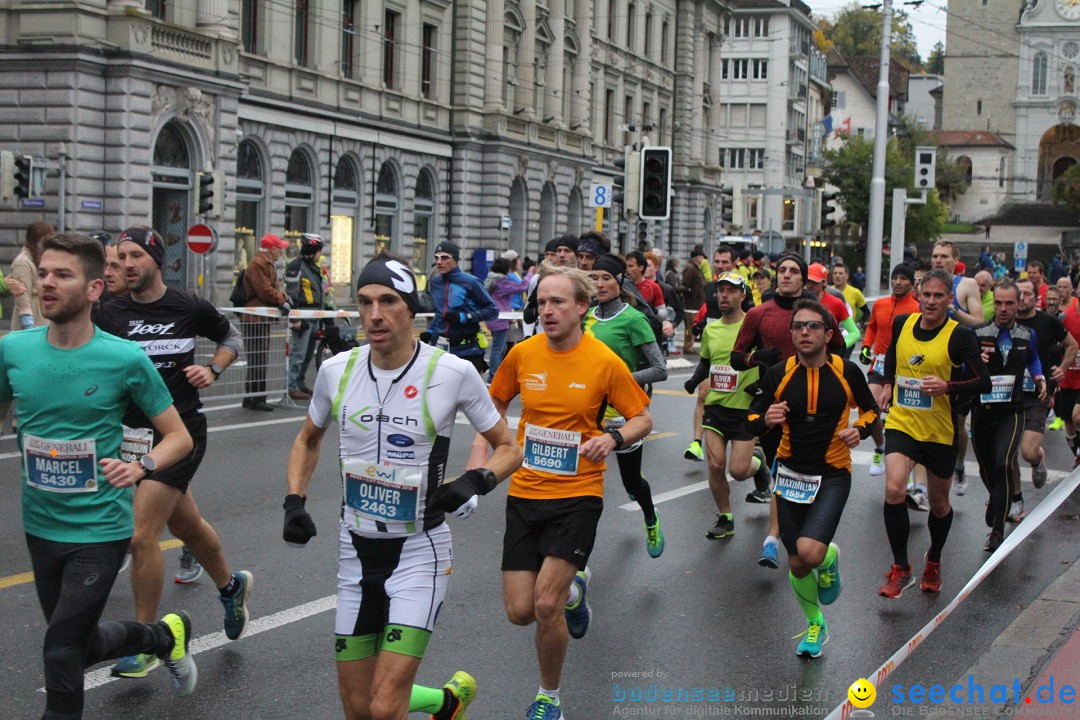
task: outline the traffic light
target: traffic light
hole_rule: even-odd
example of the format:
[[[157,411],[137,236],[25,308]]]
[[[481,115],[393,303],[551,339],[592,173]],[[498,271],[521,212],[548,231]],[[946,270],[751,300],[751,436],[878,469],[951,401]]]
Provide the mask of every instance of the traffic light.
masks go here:
[[[928,146],[916,147],[915,156],[915,170],[914,177],[916,190],[927,190],[935,188],[936,147]]]
[[[831,204],[838,196],[838,192],[828,192],[821,190],[817,190],[819,211],[819,222],[818,229],[828,228],[836,225],[836,221],[828,216],[835,212],[837,208]]]
[[[25,199],[36,196],[33,194],[33,160],[32,156],[26,155],[18,155],[14,157],[14,173],[13,178],[14,184],[13,191],[15,196]]]
[[[643,251],[649,247],[649,222],[645,220],[638,220],[637,245],[638,249]]]
[[[640,156],[639,152],[629,149],[624,152],[624,157],[615,159],[614,165],[623,172],[614,178],[612,201],[620,205],[624,216],[636,215],[638,211],[638,187]]]
[[[721,191],[721,218],[727,227],[737,226],[741,228],[743,223],[743,213],[742,190],[740,186],[730,185],[725,185]]]
[[[672,152],[670,147],[656,147],[643,147],[641,151],[640,186],[640,200],[638,206],[638,216],[645,219],[667,220],[670,215],[671,182],[672,176]]]
[[[217,172],[201,172],[198,177],[198,213],[214,218],[222,216],[223,194],[223,176]]]

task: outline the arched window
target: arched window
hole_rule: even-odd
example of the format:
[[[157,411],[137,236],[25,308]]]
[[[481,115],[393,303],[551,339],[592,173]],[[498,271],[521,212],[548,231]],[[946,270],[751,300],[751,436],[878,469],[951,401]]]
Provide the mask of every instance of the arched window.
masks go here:
[[[503,52],[503,103],[505,111],[512,112],[515,108],[516,90],[519,82],[518,73],[520,41],[524,26],[522,18],[515,12],[506,12],[505,17]]]
[[[511,226],[509,232],[509,246],[524,258],[529,252],[526,243],[529,236],[527,223],[529,210],[528,203],[528,190],[527,185],[523,177],[519,175],[515,179],[510,189],[509,206],[509,213],[511,220]],[[543,257],[542,250],[549,238],[539,240],[537,235],[537,257]]]
[[[567,207],[567,221],[566,232],[577,235],[587,229],[584,224],[583,209],[583,201],[581,189],[575,186],[570,191]]]
[[[1047,75],[1048,59],[1046,53],[1042,52],[1037,52],[1034,58],[1032,77],[1032,89],[1031,91],[1033,95],[1045,95],[1047,92]]]
[[[398,221],[399,201],[398,192],[399,184],[394,166],[389,162],[384,162],[380,169],[377,182],[375,204],[375,253],[385,250],[398,255],[401,249],[398,234]]]
[[[970,185],[973,175],[972,161],[970,157],[964,156],[957,157],[957,164],[964,170],[966,182]]]
[[[189,135],[179,123],[172,121],[162,127],[154,144],[152,174],[152,225],[162,236],[165,241],[165,255],[162,266],[163,279],[166,285],[179,289],[187,289],[189,285],[187,264],[188,254],[185,242],[187,227],[194,221],[192,143]]]
[[[357,166],[353,158],[346,155],[339,159],[334,172],[331,215],[331,238],[329,258],[331,283],[346,288],[351,288],[354,263],[354,254],[355,230],[357,226],[360,209],[360,191]],[[344,294],[347,296],[352,292],[347,290]]]
[[[286,172],[285,191],[285,239],[291,242],[312,229],[314,210],[314,176],[310,159],[301,149],[295,149],[290,156]]]
[[[257,144],[251,140],[244,140],[238,145],[236,179],[236,201],[234,234],[236,241],[236,269],[246,268],[256,251],[256,241],[263,233],[263,202],[265,198],[265,183],[263,171],[263,162]]]
[[[426,267],[430,264],[427,260],[430,241],[435,235],[435,183],[431,171],[425,168],[421,171],[417,177],[414,202],[413,243],[413,268],[419,273],[424,273]]]

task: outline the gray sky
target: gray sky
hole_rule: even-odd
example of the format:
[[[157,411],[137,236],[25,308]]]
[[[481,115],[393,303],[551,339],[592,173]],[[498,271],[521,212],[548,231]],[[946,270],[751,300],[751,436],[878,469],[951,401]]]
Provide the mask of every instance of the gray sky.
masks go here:
[[[920,55],[925,62],[937,41],[945,42],[946,13],[944,11],[946,0],[928,0],[916,8],[903,5],[899,0],[894,0],[894,9],[902,9],[907,12],[917,41]],[[816,16],[832,17],[838,10],[851,4],[851,0],[806,0]],[[877,0],[866,0],[863,4],[872,4]]]

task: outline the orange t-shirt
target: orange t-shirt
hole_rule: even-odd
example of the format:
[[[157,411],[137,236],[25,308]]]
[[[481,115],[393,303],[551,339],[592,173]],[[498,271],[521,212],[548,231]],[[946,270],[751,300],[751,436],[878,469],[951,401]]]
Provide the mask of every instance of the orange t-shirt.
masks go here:
[[[585,496],[603,497],[604,462],[593,462],[579,452],[582,443],[601,434],[604,411],[610,403],[627,419],[639,414],[649,405],[649,398],[633,379],[625,363],[601,341],[585,334],[577,346],[569,351],[559,352],[549,349],[546,335],[536,335],[516,344],[503,360],[490,387],[490,395],[507,404],[517,395],[521,394],[522,412],[517,431],[517,439],[525,454],[523,466],[513,474],[509,495],[528,499],[556,499]]]

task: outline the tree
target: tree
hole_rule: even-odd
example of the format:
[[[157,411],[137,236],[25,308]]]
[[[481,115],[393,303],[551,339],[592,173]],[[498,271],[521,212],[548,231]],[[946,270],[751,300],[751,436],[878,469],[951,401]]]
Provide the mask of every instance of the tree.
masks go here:
[[[939,40],[934,46],[928,59],[926,66],[927,73],[937,75],[944,75],[945,69],[945,45]]]
[[[1080,164],[1074,164],[1053,182],[1051,189],[1051,196],[1053,203],[1057,206],[1065,206],[1072,209],[1080,210]]]
[[[820,51],[825,52],[833,46],[846,58],[872,56],[880,56],[881,28],[881,10],[864,8],[855,2],[841,9],[831,19],[821,18],[818,23],[818,33],[814,34]],[[913,29],[904,11],[895,11],[892,19],[891,52],[893,56],[905,59],[916,69],[922,66]]]

